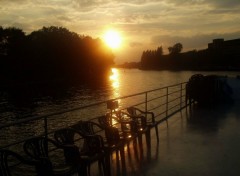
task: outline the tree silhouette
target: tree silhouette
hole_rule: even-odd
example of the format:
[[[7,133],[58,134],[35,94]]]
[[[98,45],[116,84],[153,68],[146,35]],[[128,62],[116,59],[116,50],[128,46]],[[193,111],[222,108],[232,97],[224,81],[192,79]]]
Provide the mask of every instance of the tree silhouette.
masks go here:
[[[20,54],[15,52],[19,52],[22,46],[22,44],[24,41],[25,36],[24,32],[20,29],[12,27],[11,27],[4,29],[1,26],[0,29],[0,54],[3,55],[13,55]]]
[[[182,51],[183,47],[181,43],[176,43],[174,46],[170,47],[168,47],[169,53],[170,54],[175,55],[173,54],[178,54]]]
[[[26,37],[24,32],[20,29],[13,27],[5,28],[0,27],[0,76],[0,80],[1,78],[3,84],[5,83],[4,82],[10,79],[12,80],[16,79],[16,75],[19,75],[22,66],[22,62],[21,59],[24,58],[25,49]]]
[[[163,50],[162,46],[160,47],[158,47],[156,51],[156,53],[157,57],[161,57],[163,54]]]
[[[43,27],[43,28],[33,32],[26,36],[21,29],[13,28],[5,28],[0,27],[0,50],[1,64],[1,68],[5,68],[4,71],[0,70],[0,79],[5,79],[13,83],[36,82],[46,82],[50,84],[57,82],[68,83],[77,83],[106,79],[106,74],[110,73],[110,69],[113,64],[114,57],[112,51],[106,47],[100,39],[94,39],[88,36],[81,36],[74,32],[72,32],[65,28],[61,27],[52,26],[50,27]]]
[[[159,64],[159,63],[163,56],[163,49],[161,45],[160,47],[159,47],[155,50],[149,50],[143,51],[141,58],[141,62],[140,67],[143,69],[151,69],[156,68]]]

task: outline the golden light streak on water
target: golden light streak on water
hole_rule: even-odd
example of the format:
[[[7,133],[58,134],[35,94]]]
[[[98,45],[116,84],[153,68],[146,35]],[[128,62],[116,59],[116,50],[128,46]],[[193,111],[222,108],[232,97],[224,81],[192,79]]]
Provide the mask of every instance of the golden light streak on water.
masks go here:
[[[119,91],[119,85],[120,87],[119,80],[119,73],[118,69],[114,68],[112,68],[112,74],[109,79],[110,79],[112,88],[113,88],[114,92],[114,96],[113,98],[119,97],[120,96]]]
[[[112,87],[114,88],[118,88],[119,86],[119,74],[117,69],[116,68],[112,68],[112,73],[113,73],[110,77],[111,82],[112,80]]]

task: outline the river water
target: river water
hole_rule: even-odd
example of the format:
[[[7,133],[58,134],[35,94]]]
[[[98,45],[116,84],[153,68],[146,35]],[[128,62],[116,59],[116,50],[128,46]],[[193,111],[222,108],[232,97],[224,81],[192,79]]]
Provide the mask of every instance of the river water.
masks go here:
[[[108,83],[99,87],[83,86],[67,89],[57,93],[52,96],[47,95],[45,96],[39,96],[32,101],[28,103],[28,97],[24,96],[20,96],[20,100],[14,101],[7,95],[1,95],[0,108],[0,123],[4,123],[18,119],[27,117],[31,116],[35,116],[47,114],[61,110],[67,108],[73,108],[97,102],[128,95],[138,93],[145,91],[162,87],[179,83],[187,81],[191,75],[198,73],[204,74],[205,75],[209,74],[226,75],[233,77],[240,74],[240,72],[206,72],[184,71],[144,71],[136,69],[113,69],[113,75],[109,78]],[[20,91],[18,94],[22,94]]]

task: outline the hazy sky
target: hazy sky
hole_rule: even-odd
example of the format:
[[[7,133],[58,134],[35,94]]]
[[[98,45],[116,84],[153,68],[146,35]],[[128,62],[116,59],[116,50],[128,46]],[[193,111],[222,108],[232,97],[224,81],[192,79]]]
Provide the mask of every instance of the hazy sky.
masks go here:
[[[155,49],[159,46],[163,46],[165,55],[168,53],[167,48],[178,42],[183,44],[184,51],[195,49],[207,48],[207,43],[211,42],[213,38],[223,38],[226,40],[240,38],[240,0],[0,0],[0,25],[4,27],[14,26],[22,29],[28,33],[46,26],[60,26],[65,27],[72,31],[82,35],[89,35],[95,38],[101,38],[107,29],[112,28],[120,32],[123,39],[122,47],[114,51],[116,58],[116,63],[122,63],[128,61],[139,61],[143,50],[151,49]]]

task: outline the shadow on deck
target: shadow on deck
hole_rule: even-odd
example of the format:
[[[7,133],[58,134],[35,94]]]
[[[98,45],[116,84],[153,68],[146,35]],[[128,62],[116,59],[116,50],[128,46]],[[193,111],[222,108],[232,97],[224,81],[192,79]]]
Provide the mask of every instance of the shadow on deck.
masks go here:
[[[240,110],[239,108],[240,102],[236,102],[233,106],[221,105],[217,107],[205,108],[194,107],[190,113],[189,109],[185,109],[171,117],[168,121],[168,128],[165,121],[159,125],[160,142],[158,144],[154,132],[151,132],[151,149],[147,148],[146,143],[143,144],[144,146],[142,151],[136,146],[134,150],[134,144],[131,142],[129,151],[125,146],[126,166],[126,170],[121,170],[119,158],[114,153],[111,158],[111,169],[112,175],[126,175],[131,176],[135,175],[142,176],[148,175],[155,176],[153,175],[174,176],[180,175],[183,176],[209,176],[221,176],[230,175],[234,176],[240,175],[240,154],[239,150],[240,146],[240,129]]]

